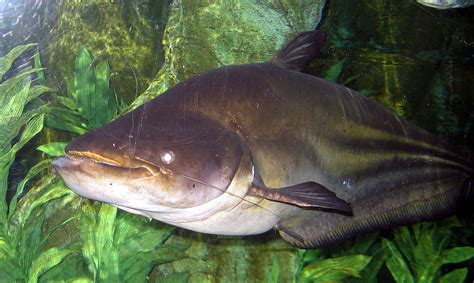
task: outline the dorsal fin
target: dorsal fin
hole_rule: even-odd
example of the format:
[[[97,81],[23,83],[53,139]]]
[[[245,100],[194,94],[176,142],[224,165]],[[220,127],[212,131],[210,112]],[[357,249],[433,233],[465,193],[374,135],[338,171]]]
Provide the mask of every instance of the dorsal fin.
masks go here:
[[[313,30],[315,31],[303,32],[299,34],[285,45],[271,60],[272,63],[284,69],[298,71],[302,71],[309,61],[318,55],[320,50],[325,43],[326,35],[323,31],[317,30]]]

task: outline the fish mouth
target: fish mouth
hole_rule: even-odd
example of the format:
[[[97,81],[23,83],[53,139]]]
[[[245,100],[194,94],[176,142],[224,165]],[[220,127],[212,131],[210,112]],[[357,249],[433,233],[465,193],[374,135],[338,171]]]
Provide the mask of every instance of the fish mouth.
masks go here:
[[[54,159],[52,165],[52,172],[57,175],[60,175],[60,171],[63,169],[72,168],[76,169],[80,168],[85,165],[99,167],[109,170],[112,170],[120,172],[130,172],[134,171],[139,172],[141,177],[151,177],[157,174],[158,170],[147,164],[138,161],[131,165],[112,159],[103,156],[95,153],[89,152],[72,151],[68,151],[65,156],[59,157]]]
[[[112,159],[90,152],[70,151],[68,151],[65,156],[67,158],[73,160],[90,159],[94,161],[94,162],[106,164],[111,166],[122,167],[127,167]]]

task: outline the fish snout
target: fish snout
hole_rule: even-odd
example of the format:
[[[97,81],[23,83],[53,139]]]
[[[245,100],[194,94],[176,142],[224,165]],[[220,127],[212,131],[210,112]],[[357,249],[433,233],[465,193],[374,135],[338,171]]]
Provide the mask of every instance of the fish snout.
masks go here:
[[[68,167],[70,167],[70,161],[68,158],[64,157],[58,157],[54,159],[53,160],[51,165],[52,171],[52,173],[58,176],[62,175],[60,174],[62,170]]]

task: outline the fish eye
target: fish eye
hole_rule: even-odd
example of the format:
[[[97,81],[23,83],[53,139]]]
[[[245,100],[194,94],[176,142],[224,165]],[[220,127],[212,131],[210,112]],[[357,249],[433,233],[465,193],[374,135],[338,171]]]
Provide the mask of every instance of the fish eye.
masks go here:
[[[175,155],[173,151],[169,150],[164,150],[160,152],[160,157],[161,161],[165,164],[169,164],[173,162],[175,158]]]

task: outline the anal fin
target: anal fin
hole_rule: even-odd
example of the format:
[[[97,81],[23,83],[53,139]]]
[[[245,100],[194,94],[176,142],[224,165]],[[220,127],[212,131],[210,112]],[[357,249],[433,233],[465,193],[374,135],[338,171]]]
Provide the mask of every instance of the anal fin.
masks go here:
[[[297,247],[302,248],[322,248],[338,244],[350,238],[369,232],[390,229],[423,221],[430,221],[440,219],[452,215],[463,198],[462,188],[453,183],[449,189],[450,183],[440,183],[438,185],[442,185],[449,186],[443,191],[419,200],[413,200],[394,208],[385,210],[385,209],[377,211],[373,206],[368,206],[368,202],[365,200],[353,203],[354,212],[354,216],[346,216],[342,214],[332,213],[326,211],[308,210],[302,210],[296,214],[282,218],[278,224],[274,227],[279,233],[284,240]]]

